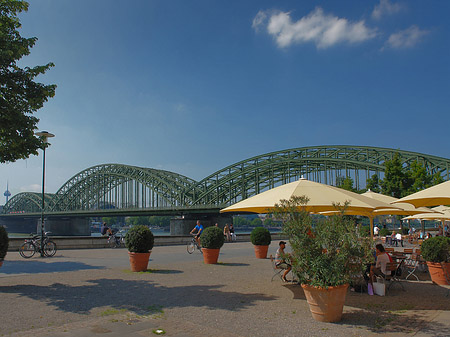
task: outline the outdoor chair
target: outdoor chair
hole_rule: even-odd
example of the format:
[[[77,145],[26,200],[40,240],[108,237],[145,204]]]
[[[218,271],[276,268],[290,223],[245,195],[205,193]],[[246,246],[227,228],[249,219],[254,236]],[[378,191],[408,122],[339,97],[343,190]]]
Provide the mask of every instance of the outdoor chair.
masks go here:
[[[276,266],[276,262],[273,256],[273,255],[268,256],[270,257],[271,262],[274,274],[273,275],[271,279],[271,282],[274,281],[272,280],[278,276],[282,281],[282,275],[283,269],[279,268]]]
[[[393,249],[395,248],[387,247],[385,248],[385,252],[392,254],[395,250]]]
[[[386,266],[387,274],[384,278],[386,282],[389,282],[389,285],[386,290],[387,292],[394,283],[398,283],[401,287],[404,292],[406,290],[405,289],[398,275],[397,276],[398,270],[399,266],[400,268],[401,262],[394,262],[390,263],[387,263]]]

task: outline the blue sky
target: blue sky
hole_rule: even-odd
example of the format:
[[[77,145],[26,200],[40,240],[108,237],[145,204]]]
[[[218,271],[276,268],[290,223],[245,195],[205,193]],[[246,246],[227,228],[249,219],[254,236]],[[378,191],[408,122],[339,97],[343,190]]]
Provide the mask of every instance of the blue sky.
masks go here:
[[[46,191],[55,192],[67,180],[84,169],[98,164],[117,163],[162,169],[176,172],[198,180],[226,166],[253,156],[290,148],[321,145],[362,145],[395,148],[450,158],[449,137],[450,114],[449,23],[450,1],[393,1],[238,1],[136,0],[132,1],[82,0],[32,0],[28,12],[21,14],[22,36],[38,36],[36,45],[21,63],[22,67],[54,62],[56,66],[38,80],[58,84],[56,95],[36,114],[40,119],[39,128],[56,134],[47,153],[47,174]],[[41,190],[42,158],[41,154],[15,163],[0,164],[0,188],[4,191],[8,180],[11,194]]]

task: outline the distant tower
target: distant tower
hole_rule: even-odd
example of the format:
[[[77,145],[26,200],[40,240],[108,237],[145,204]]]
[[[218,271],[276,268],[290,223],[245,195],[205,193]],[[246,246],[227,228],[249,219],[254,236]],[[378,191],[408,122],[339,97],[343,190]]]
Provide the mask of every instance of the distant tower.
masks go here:
[[[5,192],[4,191],[4,196],[6,197],[6,201],[5,205],[8,201],[8,199],[11,195],[11,194],[8,188],[8,181],[7,183],[7,188]]]

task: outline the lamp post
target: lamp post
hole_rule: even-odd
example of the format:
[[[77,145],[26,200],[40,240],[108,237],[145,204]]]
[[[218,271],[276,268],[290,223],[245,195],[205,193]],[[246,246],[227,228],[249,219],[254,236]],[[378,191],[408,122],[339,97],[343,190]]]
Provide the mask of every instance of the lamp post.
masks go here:
[[[41,132],[36,132],[35,135],[40,137],[43,138],[44,143],[43,150],[43,166],[42,187],[42,196],[41,217],[41,243],[40,241],[41,249],[41,257],[45,256],[43,248],[44,248],[44,219],[45,197],[45,150],[47,146],[47,139],[56,136],[46,131],[39,131]]]

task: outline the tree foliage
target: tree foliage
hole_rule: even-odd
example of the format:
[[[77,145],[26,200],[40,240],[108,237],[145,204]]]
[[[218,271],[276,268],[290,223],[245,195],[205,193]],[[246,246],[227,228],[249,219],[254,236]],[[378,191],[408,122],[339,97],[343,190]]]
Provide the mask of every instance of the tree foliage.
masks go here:
[[[30,54],[30,50],[37,41],[37,37],[23,38],[18,31],[21,25],[17,15],[22,12],[28,10],[28,2],[16,0],[0,0],[0,7],[0,162],[11,162],[28,157],[32,154],[37,154],[37,150],[44,146],[43,140],[34,135],[39,119],[32,115],[40,109],[47,100],[55,94],[56,85],[46,85],[34,81],[37,76],[44,73],[55,64],[51,63],[41,66],[20,68],[17,63],[22,57]]]

